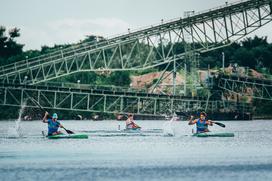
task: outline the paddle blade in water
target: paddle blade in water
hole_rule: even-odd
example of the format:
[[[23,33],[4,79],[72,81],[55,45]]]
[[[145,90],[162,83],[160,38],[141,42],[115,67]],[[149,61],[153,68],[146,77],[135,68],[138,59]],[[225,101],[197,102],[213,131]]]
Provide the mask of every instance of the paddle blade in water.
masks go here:
[[[65,131],[69,134],[74,134],[74,132],[70,130],[65,129]]]

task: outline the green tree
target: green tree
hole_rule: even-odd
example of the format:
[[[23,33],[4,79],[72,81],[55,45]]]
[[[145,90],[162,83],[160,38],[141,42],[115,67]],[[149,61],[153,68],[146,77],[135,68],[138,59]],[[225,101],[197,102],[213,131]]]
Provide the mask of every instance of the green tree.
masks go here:
[[[120,72],[114,72],[110,75],[109,80],[113,85],[118,86],[129,86],[131,82],[130,77],[130,73],[127,71],[122,71]]]
[[[2,65],[12,63],[18,61],[23,52],[23,46],[25,45],[17,43],[15,39],[20,36],[20,32],[19,34],[20,29],[16,28],[16,27],[9,30],[8,35],[10,36],[7,36],[5,35],[6,29],[4,26],[0,26],[0,65]]]

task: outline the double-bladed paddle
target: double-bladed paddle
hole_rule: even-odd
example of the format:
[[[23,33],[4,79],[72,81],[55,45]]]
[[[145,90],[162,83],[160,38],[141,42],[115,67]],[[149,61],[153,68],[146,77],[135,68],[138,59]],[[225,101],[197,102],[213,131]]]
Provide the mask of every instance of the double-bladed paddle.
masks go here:
[[[176,114],[181,116],[190,117],[190,115],[184,112],[176,112]],[[211,121],[213,123],[224,128],[226,127],[225,124],[219,122]]]
[[[34,102],[42,111],[47,112],[34,98],[30,97],[29,97],[33,103]],[[67,128],[61,127],[69,134],[74,134],[74,132],[70,130],[65,129]],[[49,114],[47,115],[52,118]]]

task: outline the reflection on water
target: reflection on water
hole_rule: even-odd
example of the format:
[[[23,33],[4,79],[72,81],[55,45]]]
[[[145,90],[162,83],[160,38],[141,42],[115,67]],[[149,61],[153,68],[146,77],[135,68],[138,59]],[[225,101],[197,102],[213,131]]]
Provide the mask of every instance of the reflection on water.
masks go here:
[[[144,129],[140,132],[125,133],[127,132],[122,132],[125,122],[109,121],[102,121],[98,122],[88,121],[62,121],[63,126],[75,132],[84,133],[89,134],[89,139],[79,140],[48,140],[41,135],[41,130],[46,130],[47,126],[39,121],[23,121],[21,124],[21,130],[24,137],[16,139],[7,139],[8,133],[5,128],[9,127],[15,123],[11,121],[2,121],[0,124],[0,175],[3,180],[55,180],[59,179],[80,180],[201,180],[271,180],[272,176],[271,170],[272,168],[272,136],[271,138],[272,125],[272,121],[226,122],[222,122],[227,125],[225,129],[215,125],[209,129],[215,132],[234,132],[235,137],[231,138],[198,138],[190,136],[192,127],[188,126],[186,122],[175,122],[171,123],[175,131],[175,135],[170,137],[164,137],[164,121],[136,121]],[[121,129],[117,130],[120,123]]]

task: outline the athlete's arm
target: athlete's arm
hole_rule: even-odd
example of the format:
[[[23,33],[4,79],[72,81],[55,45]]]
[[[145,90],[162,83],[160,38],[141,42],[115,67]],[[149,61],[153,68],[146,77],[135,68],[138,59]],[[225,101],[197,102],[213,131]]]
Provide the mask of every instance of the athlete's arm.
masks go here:
[[[58,126],[58,127],[63,128],[64,128],[62,124],[58,121],[57,120]]]
[[[192,125],[196,123],[197,122],[196,118],[195,120],[193,120],[194,116],[191,116],[189,121],[188,125]]]
[[[47,117],[49,113],[47,112],[45,112],[45,114],[43,118],[42,122],[47,123],[48,123],[48,121]]]
[[[207,124],[211,126],[213,126],[213,122],[211,120],[207,120],[206,123]]]

